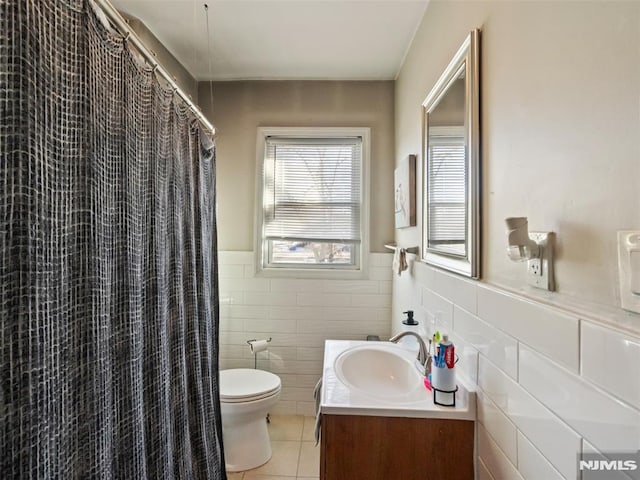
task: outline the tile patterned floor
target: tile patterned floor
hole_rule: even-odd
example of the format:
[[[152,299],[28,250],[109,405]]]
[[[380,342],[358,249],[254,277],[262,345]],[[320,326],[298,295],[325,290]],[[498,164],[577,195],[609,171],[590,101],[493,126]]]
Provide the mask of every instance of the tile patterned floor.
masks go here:
[[[228,480],[318,480],[319,472],[320,447],[315,447],[314,434],[315,417],[277,415],[271,415],[271,422],[268,427],[273,454],[269,462],[255,469],[244,472],[228,473]]]

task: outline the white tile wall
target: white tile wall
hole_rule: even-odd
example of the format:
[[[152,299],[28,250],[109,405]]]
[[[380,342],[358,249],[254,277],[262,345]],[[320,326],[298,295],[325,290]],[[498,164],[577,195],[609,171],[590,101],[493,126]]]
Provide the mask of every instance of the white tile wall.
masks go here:
[[[517,430],[515,425],[500,408],[481,391],[478,391],[477,402],[477,418],[479,422],[513,464],[517,464]]]
[[[495,480],[493,476],[489,473],[489,471],[480,458],[478,458],[476,468],[477,472],[476,476],[478,480]]]
[[[582,351],[593,352],[599,352],[598,355],[582,355],[582,373],[584,377],[589,379],[640,410],[640,338],[635,338],[583,321],[581,327],[581,345]],[[625,365],[624,369],[620,369],[620,365]]]
[[[499,292],[489,287],[484,286],[478,288],[478,316],[503,331],[561,363],[577,373],[579,366],[578,352],[579,348],[578,319],[561,313],[556,309],[548,308],[503,292]]]
[[[483,283],[473,281],[437,270],[420,263],[414,263],[411,282],[401,279],[404,291],[413,292],[409,301],[417,306],[429,329],[433,319],[437,329],[449,329],[460,358],[457,368],[467,379],[478,384],[478,450],[477,479],[580,479],[577,460],[578,453],[596,451],[604,453],[640,449],[640,334],[610,330],[605,317],[599,324],[597,313],[592,311],[587,321],[563,309],[541,304]],[[400,281],[393,276],[394,288]],[[640,333],[640,314],[637,320]]]
[[[452,331],[453,321],[453,303],[432,291],[431,289],[423,288],[422,293],[421,305],[429,310],[435,319],[438,329],[443,333]]]
[[[520,383],[549,408],[553,410],[586,439],[603,452],[629,450],[635,451],[640,450],[640,411],[620,402],[593,385],[592,383],[569,373],[528,348],[521,348],[520,357]]]
[[[221,307],[220,330],[220,368],[254,367],[254,359],[245,341],[255,338],[273,337],[268,353],[258,353],[258,367],[277,373],[283,382],[281,398],[272,413],[315,415],[315,406],[312,395],[313,389],[322,372],[324,341],[328,339],[365,339],[367,334],[379,335],[382,339],[389,338],[391,329],[392,254],[371,253],[369,257],[370,271],[368,280],[328,280],[255,277],[254,252],[219,252],[219,268]]]
[[[522,475],[527,480],[535,480],[539,479],[550,480],[563,480],[564,477],[560,474],[522,433],[518,431],[517,440],[517,450],[518,454],[517,461],[518,469]]]
[[[461,281],[457,278],[434,269],[432,279],[433,283],[430,288],[435,289],[445,298],[449,299],[453,303],[459,307],[473,314],[477,313],[477,304],[476,283],[469,281]]]
[[[513,378],[517,380],[518,344],[516,339],[504,333],[462,309],[456,306],[454,309],[454,317],[455,331],[461,335],[466,339],[482,354]]]
[[[478,455],[481,460],[495,479],[506,480],[522,480],[522,477],[513,463],[511,463],[504,453],[489,435],[482,425],[478,425],[477,431],[478,439]]]
[[[527,437],[533,441],[549,460],[567,478],[575,478],[577,472],[575,455],[580,449],[580,436],[561,420],[523,389],[520,385],[482,356],[480,356],[479,369],[479,386],[483,391],[516,425]]]

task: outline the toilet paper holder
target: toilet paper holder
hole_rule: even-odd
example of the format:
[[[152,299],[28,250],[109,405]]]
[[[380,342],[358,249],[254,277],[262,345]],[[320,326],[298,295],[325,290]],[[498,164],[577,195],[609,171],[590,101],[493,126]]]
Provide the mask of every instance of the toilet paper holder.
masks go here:
[[[251,345],[252,342],[256,342],[258,340],[256,339],[250,339],[252,340],[248,340],[245,342],[249,345]],[[270,343],[272,341],[272,337],[268,337],[270,338],[266,339],[267,343]]]
[[[261,351],[267,351],[266,344],[269,344],[272,340],[272,336],[267,339],[261,339],[263,340],[254,339],[248,340],[245,342],[249,345],[254,356],[254,369],[257,369],[257,354]],[[260,347],[262,348],[254,349],[254,343],[257,342],[264,345]]]

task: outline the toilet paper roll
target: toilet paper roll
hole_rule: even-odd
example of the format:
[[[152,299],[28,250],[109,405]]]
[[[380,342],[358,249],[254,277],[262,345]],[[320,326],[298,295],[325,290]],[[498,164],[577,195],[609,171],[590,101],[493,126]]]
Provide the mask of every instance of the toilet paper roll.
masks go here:
[[[262,340],[257,340],[250,342],[249,341],[250,349],[252,354],[255,354],[259,352],[266,351],[268,348],[268,340],[266,339],[260,339]]]

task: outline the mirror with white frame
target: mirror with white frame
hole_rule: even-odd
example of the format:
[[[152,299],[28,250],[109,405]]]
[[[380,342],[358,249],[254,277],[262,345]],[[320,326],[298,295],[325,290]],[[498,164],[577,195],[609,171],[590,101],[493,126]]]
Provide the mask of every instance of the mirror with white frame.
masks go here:
[[[475,29],[469,34],[423,103],[423,230],[422,259],[428,263],[473,278],[479,278],[480,219],[479,84],[479,30]]]

